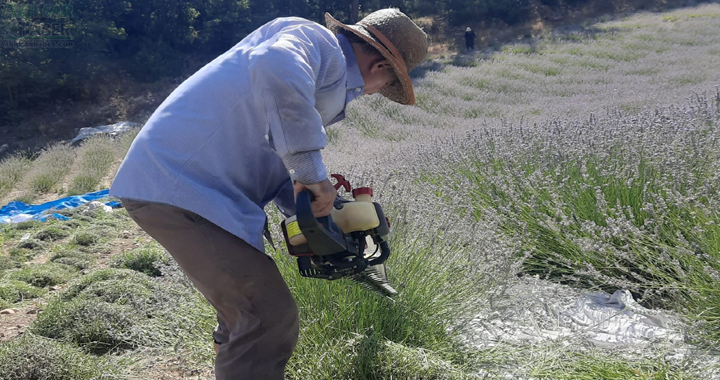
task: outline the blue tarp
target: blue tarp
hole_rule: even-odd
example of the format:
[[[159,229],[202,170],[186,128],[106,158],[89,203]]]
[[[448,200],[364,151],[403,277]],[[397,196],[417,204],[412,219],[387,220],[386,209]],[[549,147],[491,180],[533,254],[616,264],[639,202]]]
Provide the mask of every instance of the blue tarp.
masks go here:
[[[50,217],[54,217],[61,220],[65,220],[69,218],[59,214],[50,212],[54,210],[72,209],[98,199],[108,197],[109,189],[98,191],[76,196],[72,196],[48,202],[38,205],[31,205],[17,201],[11,202],[0,209],[0,224],[7,223],[15,223],[30,220],[44,221]],[[120,203],[116,201],[104,203],[111,207],[120,207]]]

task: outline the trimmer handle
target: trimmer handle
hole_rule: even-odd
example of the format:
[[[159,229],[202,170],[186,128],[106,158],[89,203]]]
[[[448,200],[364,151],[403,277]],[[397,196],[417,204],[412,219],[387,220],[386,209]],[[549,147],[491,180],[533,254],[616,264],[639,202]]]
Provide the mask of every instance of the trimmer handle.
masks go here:
[[[341,252],[346,252],[357,253],[354,244],[349,244],[347,239],[342,231],[332,220],[330,215],[319,218],[315,218],[312,210],[311,202],[314,195],[308,190],[303,190],[297,194],[296,204],[297,202],[297,220],[301,231],[307,240],[310,247],[316,255],[324,256]]]

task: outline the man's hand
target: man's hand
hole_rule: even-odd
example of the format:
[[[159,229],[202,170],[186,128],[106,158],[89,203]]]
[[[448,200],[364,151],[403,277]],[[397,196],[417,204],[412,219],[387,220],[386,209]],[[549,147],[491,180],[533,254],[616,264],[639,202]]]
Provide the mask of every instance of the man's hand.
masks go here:
[[[295,200],[298,193],[306,189],[310,191],[315,196],[311,204],[314,216],[317,218],[329,215],[332,210],[334,202],[337,196],[337,191],[328,179],[321,182],[313,184],[302,184],[298,182],[294,182],[294,188]]]

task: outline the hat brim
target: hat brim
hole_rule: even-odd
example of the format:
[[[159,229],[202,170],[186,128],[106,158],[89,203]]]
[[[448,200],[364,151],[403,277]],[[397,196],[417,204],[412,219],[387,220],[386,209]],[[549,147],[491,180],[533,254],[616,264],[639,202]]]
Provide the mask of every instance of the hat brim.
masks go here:
[[[395,63],[396,59],[385,46],[380,43],[368,30],[361,25],[346,25],[338,21],[327,12],[325,16],[326,25],[332,32],[337,34],[342,29],[347,30],[358,36],[378,50],[391,64],[397,77],[395,81],[383,87],[380,91],[382,95],[391,100],[404,105],[411,105],[415,104],[415,97],[412,82],[406,69]]]

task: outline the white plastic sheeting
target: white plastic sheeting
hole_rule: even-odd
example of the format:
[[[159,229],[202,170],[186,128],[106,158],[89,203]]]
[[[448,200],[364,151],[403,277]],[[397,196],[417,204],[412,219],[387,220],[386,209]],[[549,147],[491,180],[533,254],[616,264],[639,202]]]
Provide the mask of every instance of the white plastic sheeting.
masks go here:
[[[587,339],[599,346],[605,346],[617,344],[639,344],[658,339],[682,342],[682,335],[674,329],[673,325],[677,325],[677,321],[662,311],[650,310],[639,305],[628,291],[618,290],[611,295],[606,293],[594,293],[581,295],[573,307],[561,313],[563,324],[587,334]]]
[[[94,127],[89,127],[81,128],[78,134],[71,142],[72,143],[79,141],[94,135],[101,134],[106,134],[114,136],[120,133],[128,131],[134,128],[138,128],[142,126],[141,124],[126,121],[122,121],[111,125],[106,125]]]
[[[475,318],[462,323],[460,337],[464,343],[489,353],[494,353],[506,361],[506,365],[480,370],[479,375],[483,378],[518,380],[540,380],[536,372],[556,366],[555,361],[573,360],[572,352],[581,354],[592,352],[613,357],[628,363],[661,358],[674,368],[681,368],[688,379],[720,380],[720,355],[711,348],[696,346],[685,340],[684,332],[688,327],[678,315],[669,310],[650,310],[635,302],[628,291],[619,290],[612,294],[586,291],[532,277],[508,278],[507,288],[493,288],[497,293],[483,295],[478,301]]]
[[[642,344],[659,340],[670,342],[682,343],[683,337],[679,329],[681,325],[680,319],[668,311],[647,309],[635,302],[628,291],[619,290],[612,294],[593,292],[587,292],[537,279],[527,278],[513,285],[495,299],[474,319],[466,327],[464,335],[469,344],[481,347],[491,347],[502,342],[516,344],[535,343],[562,338],[580,338],[597,346],[605,347]]]

